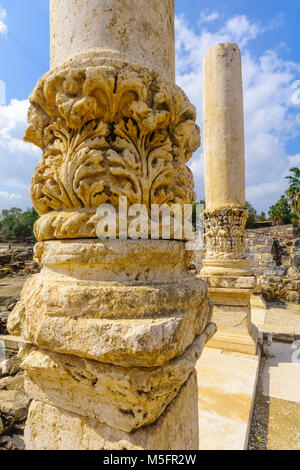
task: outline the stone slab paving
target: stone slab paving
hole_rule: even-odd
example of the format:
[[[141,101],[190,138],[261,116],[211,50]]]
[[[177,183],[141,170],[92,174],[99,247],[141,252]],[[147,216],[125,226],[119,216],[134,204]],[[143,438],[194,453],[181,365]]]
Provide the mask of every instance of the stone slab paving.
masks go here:
[[[258,328],[260,332],[260,337],[268,335],[269,343],[264,345],[264,352],[267,356],[262,359],[260,370],[249,444],[249,449],[288,450],[300,449],[300,343],[299,339],[300,331],[300,305],[292,304],[268,303],[266,310],[254,305],[251,313],[252,321]]]
[[[267,307],[259,306],[251,303],[251,321],[259,328],[260,332],[274,335],[278,334],[295,335],[300,335],[300,305],[298,304],[268,302]]]
[[[248,443],[249,427],[258,376],[259,356],[224,352],[218,349],[206,348],[197,364],[199,419],[199,436],[200,450],[242,450],[247,448]]]
[[[249,448],[261,450],[300,450],[300,343],[285,343],[273,341],[268,344],[264,349],[267,356],[262,358],[253,417]]]
[[[263,328],[265,332],[272,333],[287,333],[300,335],[300,305],[296,304],[286,304],[268,303],[268,307],[266,311],[266,316]]]
[[[262,384],[262,393],[266,396],[297,403],[300,403],[300,345],[274,342],[268,347],[268,352],[269,356],[265,362],[264,365],[261,378]]]
[[[271,396],[269,404],[269,420],[268,431],[267,450],[300,450],[300,406],[298,403],[280,400],[272,397]]]

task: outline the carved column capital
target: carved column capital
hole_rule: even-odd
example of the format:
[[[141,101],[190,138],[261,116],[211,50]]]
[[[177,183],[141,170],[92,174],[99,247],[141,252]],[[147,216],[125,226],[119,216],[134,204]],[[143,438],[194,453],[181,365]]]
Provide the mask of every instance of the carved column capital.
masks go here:
[[[120,196],[126,196],[129,204],[144,204],[149,210],[152,204],[189,204],[195,201],[193,176],[186,164],[200,145],[200,130],[195,123],[196,112],[183,91],[174,84],[164,79],[158,74],[147,69],[124,63],[116,59],[86,57],[82,55],[51,71],[41,78],[30,98],[29,127],[25,135],[26,140],[39,146],[44,153],[32,179],[31,194],[35,209],[42,216],[35,226],[36,235],[39,240],[62,238],[96,238],[96,209],[102,204],[112,204],[117,210]]]
[[[206,260],[219,258],[228,259],[246,259],[244,232],[247,220],[248,213],[245,209],[239,208],[222,208],[224,209],[206,210],[204,216],[205,222]]]

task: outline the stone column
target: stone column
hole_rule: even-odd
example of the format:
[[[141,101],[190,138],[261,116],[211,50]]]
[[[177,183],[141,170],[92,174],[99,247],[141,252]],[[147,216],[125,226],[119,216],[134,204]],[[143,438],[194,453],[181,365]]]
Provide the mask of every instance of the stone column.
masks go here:
[[[214,332],[214,325],[210,323],[212,309],[204,282],[190,275],[187,268],[192,254],[185,249],[185,240],[161,240],[97,239],[98,207],[105,203],[119,210],[119,197],[127,197],[128,206],[144,204],[149,212],[151,204],[183,205],[194,202],[193,177],[186,164],[200,144],[199,128],[195,124],[195,110],[184,93],[174,82],[174,12],[172,0],[51,0],[51,69],[38,83],[30,98],[29,127],[24,138],[39,146],[44,153],[32,179],[31,193],[34,206],[41,216],[34,228],[38,242],[34,251],[42,271],[26,282],[19,302],[9,319],[10,333],[21,335],[29,344],[22,352],[27,394],[33,399],[25,432],[26,449],[196,449],[198,445],[198,408],[195,364],[207,340]]]
[[[237,44],[226,43],[213,45],[204,59],[204,139],[206,210],[205,212],[206,252],[202,276],[208,284],[210,296],[214,304],[214,317],[219,331],[210,344],[233,350],[255,353],[256,345],[248,333],[251,329],[250,314],[250,296],[255,287],[256,281],[246,257],[244,234],[247,217],[245,202],[245,166],[244,143],[243,93],[240,49]]]

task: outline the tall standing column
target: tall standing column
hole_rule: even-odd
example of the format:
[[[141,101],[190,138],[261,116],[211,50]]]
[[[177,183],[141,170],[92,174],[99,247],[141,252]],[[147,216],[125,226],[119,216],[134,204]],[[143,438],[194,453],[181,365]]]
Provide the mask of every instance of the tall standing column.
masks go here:
[[[237,44],[226,43],[213,45],[204,59],[204,137],[206,209],[205,213],[206,253],[202,275],[208,284],[209,292],[214,304],[214,317],[219,331],[210,344],[244,352],[255,352],[256,346],[249,334],[251,330],[250,313],[250,297],[256,284],[256,280],[250,268],[250,264],[246,258],[244,234],[247,217],[245,202],[245,171],[243,94],[240,50]]]
[[[31,193],[34,206],[41,216],[35,226],[37,240],[35,255],[42,269],[25,284],[20,301],[9,320],[10,333],[21,335],[29,344],[22,354],[27,394],[33,398],[25,431],[26,449],[194,449],[198,447],[197,394],[195,364],[214,328],[210,321],[212,310],[204,282],[188,274],[187,266],[192,255],[185,248],[185,240],[124,240],[124,219],[121,239],[98,240],[97,235],[98,207],[107,203],[118,212],[120,197],[127,198],[128,207],[142,203],[149,212],[152,204],[183,205],[194,202],[193,177],[186,164],[200,144],[199,128],[195,124],[195,110],[184,93],[174,82],[174,0],[51,0],[51,69],[38,83],[30,98],[29,125],[25,139],[41,147],[43,154],[32,180]]]

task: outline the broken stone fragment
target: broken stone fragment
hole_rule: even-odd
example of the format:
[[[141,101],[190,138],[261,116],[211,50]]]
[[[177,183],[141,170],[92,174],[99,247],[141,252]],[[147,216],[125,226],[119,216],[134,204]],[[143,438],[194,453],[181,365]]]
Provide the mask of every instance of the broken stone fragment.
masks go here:
[[[10,357],[10,358],[0,362],[0,377],[5,377],[9,375],[13,376],[21,372],[20,365],[21,361],[15,354]]]
[[[9,312],[7,311],[3,312],[0,312],[0,334],[8,334],[7,329],[7,323]]]
[[[25,446],[24,439],[19,435],[13,435],[12,440],[12,442],[13,450],[17,450],[21,451],[25,450]]]
[[[11,355],[10,362],[11,365],[9,373],[10,376],[14,376],[21,372],[21,366],[20,368],[21,362],[21,361],[17,354]]]
[[[23,374],[19,374],[13,377],[11,376],[0,379],[0,390],[14,390],[22,392],[24,392],[24,376]]]
[[[1,437],[0,438],[0,451],[1,449],[6,450],[12,450],[13,445],[11,437],[7,436],[3,436]]]
[[[4,377],[9,375],[12,365],[12,363],[10,359],[7,359],[1,362],[0,363],[0,377]]]

